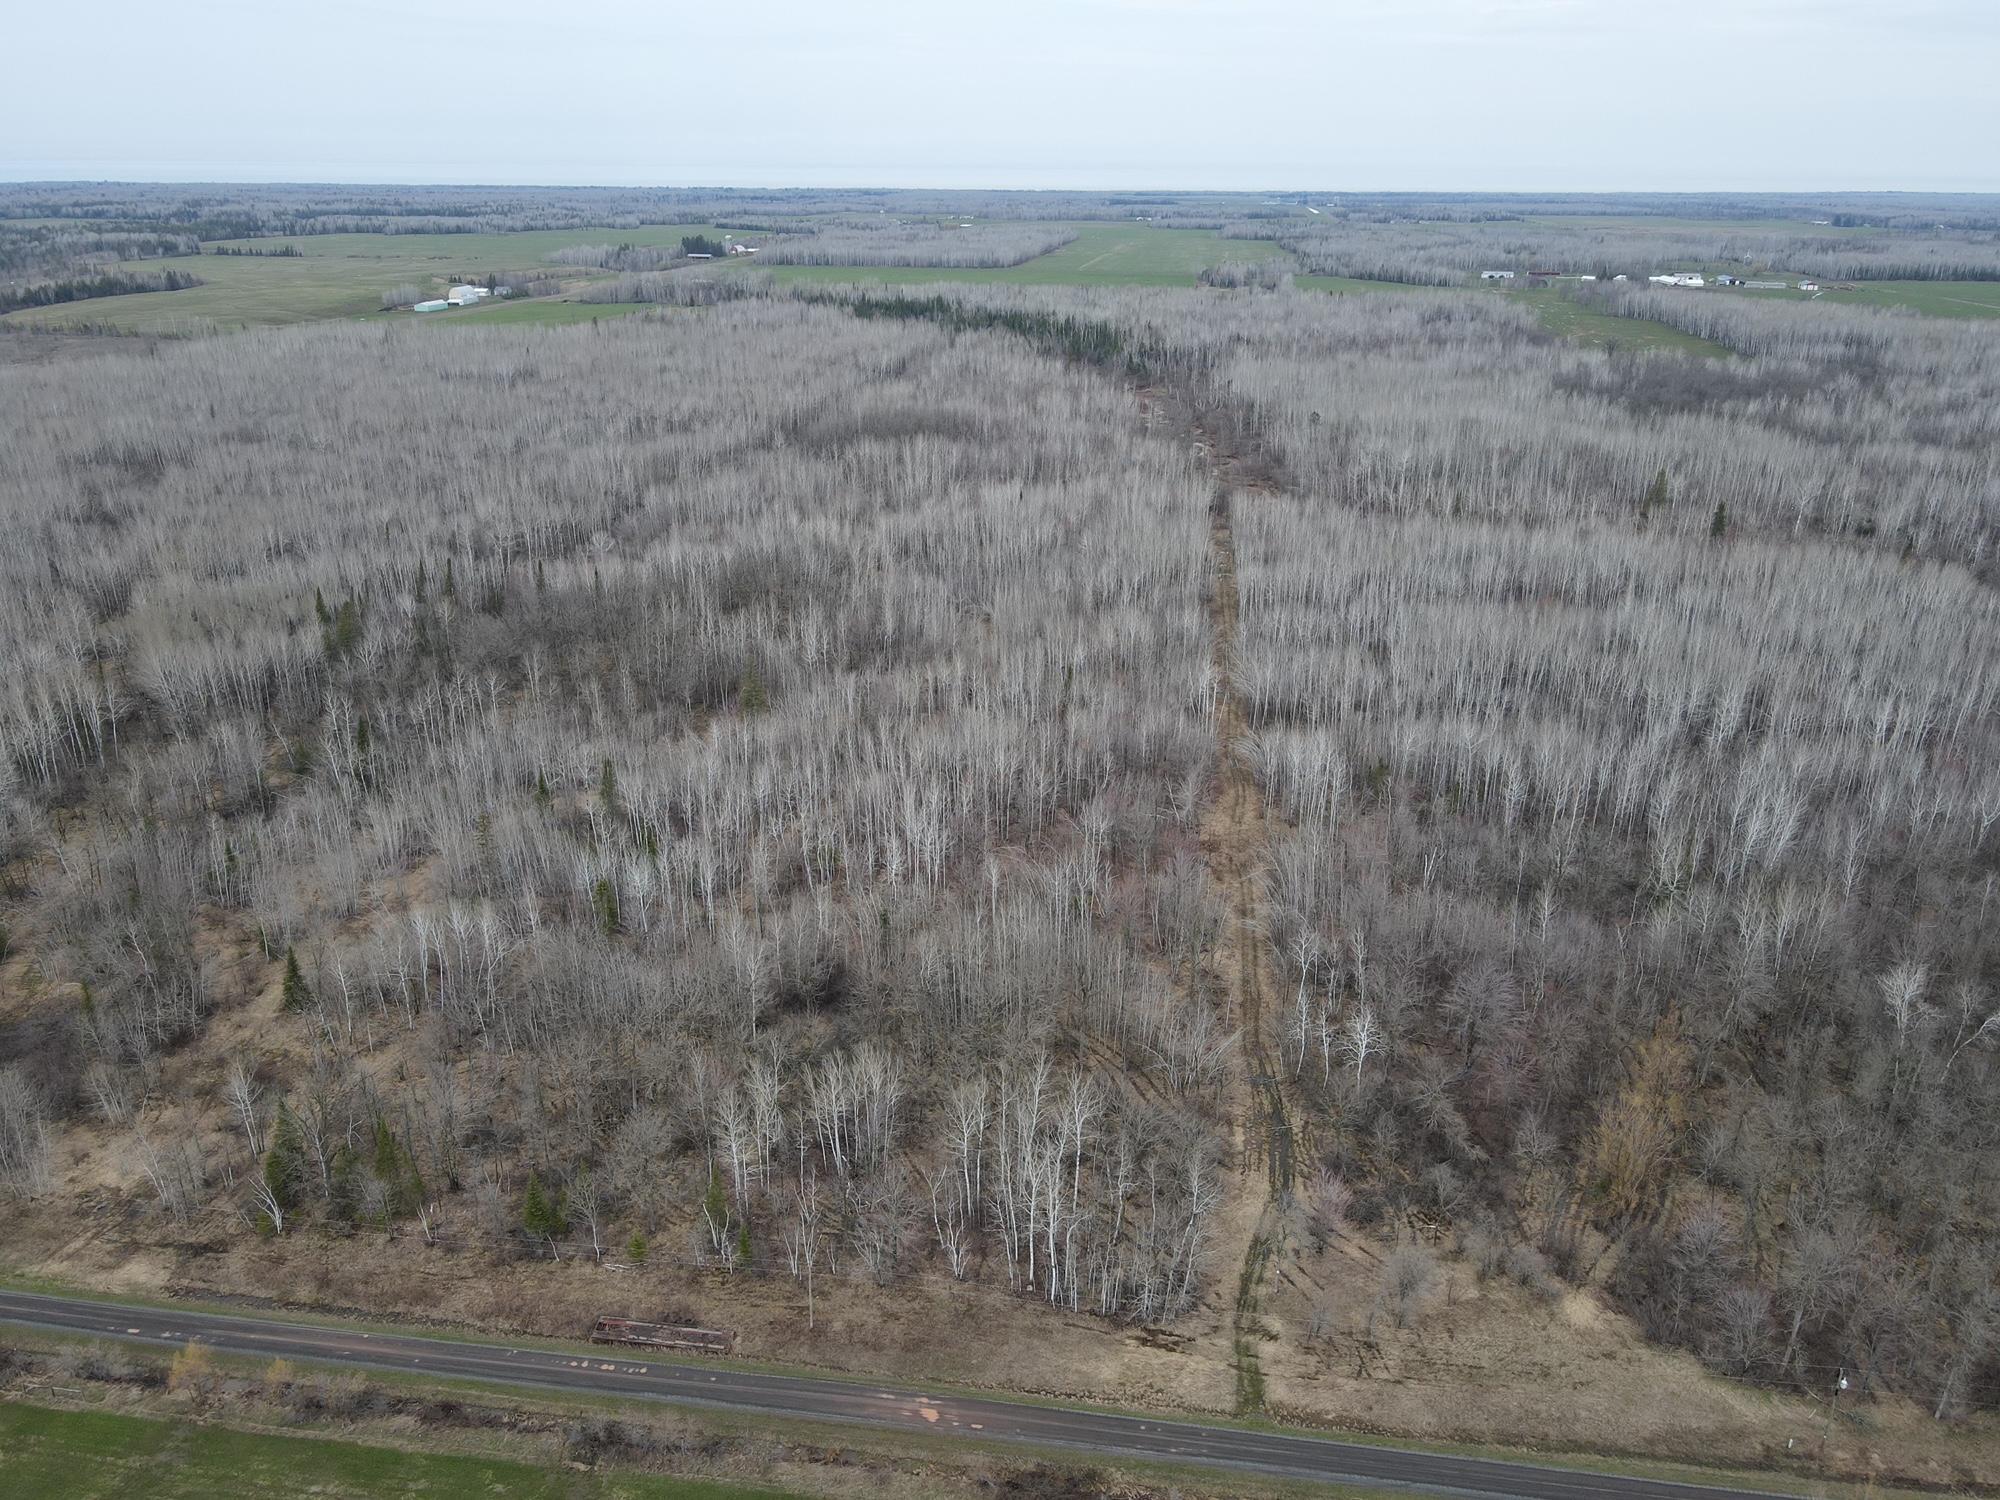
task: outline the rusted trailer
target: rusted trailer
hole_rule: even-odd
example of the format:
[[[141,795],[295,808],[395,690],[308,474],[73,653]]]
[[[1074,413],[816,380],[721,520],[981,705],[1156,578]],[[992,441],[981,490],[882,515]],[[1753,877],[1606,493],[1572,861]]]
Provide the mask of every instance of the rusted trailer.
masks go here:
[[[734,1334],[728,1331],[662,1324],[617,1317],[601,1317],[596,1320],[589,1337],[592,1343],[656,1349],[667,1349],[713,1354],[728,1354],[734,1346]]]

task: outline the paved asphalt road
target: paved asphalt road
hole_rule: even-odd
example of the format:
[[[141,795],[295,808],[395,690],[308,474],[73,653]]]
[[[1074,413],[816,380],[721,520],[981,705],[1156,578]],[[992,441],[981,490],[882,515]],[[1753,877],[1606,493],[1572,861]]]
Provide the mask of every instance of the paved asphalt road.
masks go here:
[[[329,1362],[720,1407],[779,1419],[802,1418],[1029,1442],[1103,1455],[1202,1464],[1296,1478],[1404,1489],[1423,1494],[1550,1500],[1738,1500],[1758,1492],[1402,1450],[1309,1437],[952,1395],[928,1396],[908,1388],[780,1375],[628,1357],[608,1349],[571,1353],[293,1323],[273,1318],[142,1308],[0,1289],[0,1323],[172,1346],[197,1337],[219,1352]]]

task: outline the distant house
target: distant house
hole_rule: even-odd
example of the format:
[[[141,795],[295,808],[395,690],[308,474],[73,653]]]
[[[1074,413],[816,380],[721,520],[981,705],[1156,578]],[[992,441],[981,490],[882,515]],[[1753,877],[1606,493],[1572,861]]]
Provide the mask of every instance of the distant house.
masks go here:
[[[1800,291],[1816,292],[1821,289],[1819,283],[1812,281],[1802,281],[1797,284]]]
[[[1481,279],[1490,281],[1515,279],[1516,273],[1512,270],[1485,270],[1480,273]]]
[[[415,303],[412,310],[418,313],[445,310],[450,305],[445,299],[433,299]]]
[[[1705,278],[1698,273],[1665,273],[1648,276],[1649,282],[1661,285],[1683,287],[1702,287],[1706,285]]]
[[[445,300],[448,305],[463,306],[472,304],[488,296],[488,289],[471,285],[460,285],[449,288]]]
[[[694,260],[707,260],[715,258],[712,252],[688,252],[684,258]],[[731,253],[734,253],[733,248]]]
[[[1578,275],[1575,279],[1581,282],[1595,282],[1598,278],[1593,274],[1586,273]]]
[[[735,243],[731,243],[728,247],[728,253],[733,256],[738,255],[753,255],[758,253],[758,247]]]
[[[1741,279],[1728,274],[1721,274],[1716,277],[1716,285],[1726,287],[1744,285]]]
[[[1619,273],[1612,276],[1613,283],[1624,283],[1629,281],[1629,276],[1624,273]]]

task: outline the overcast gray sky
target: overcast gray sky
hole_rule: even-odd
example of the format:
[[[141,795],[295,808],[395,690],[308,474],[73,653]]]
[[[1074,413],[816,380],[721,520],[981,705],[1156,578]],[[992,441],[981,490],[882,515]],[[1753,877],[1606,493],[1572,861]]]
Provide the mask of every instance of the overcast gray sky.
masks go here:
[[[883,186],[1669,190],[1711,188],[2000,190],[2000,0],[1013,0],[974,4],[959,0],[603,0],[573,9],[544,0],[275,3],[265,0],[100,0],[86,9],[24,4],[5,23],[9,62],[0,89],[0,177]]]

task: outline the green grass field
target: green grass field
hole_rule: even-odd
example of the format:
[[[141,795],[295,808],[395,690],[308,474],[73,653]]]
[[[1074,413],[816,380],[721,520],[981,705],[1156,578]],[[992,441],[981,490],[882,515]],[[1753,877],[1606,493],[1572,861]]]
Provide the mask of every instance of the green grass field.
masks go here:
[[[913,283],[972,282],[987,284],[1097,286],[1192,286],[1201,270],[1231,261],[1254,262],[1284,254],[1270,241],[1232,240],[1210,231],[1154,228],[1143,224],[1091,224],[1077,226],[1077,238],[1065,246],[1017,266],[999,268],[762,266],[780,281]]]
[[[1324,275],[1296,276],[1295,286],[1334,293],[1399,292],[1432,295],[1498,295],[1514,298],[1532,307],[1544,331],[1588,347],[1654,350],[1694,354],[1706,357],[1727,357],[1731,352],[1726,347],[1653,321],[1619,317],[1585,308],[1552,288],[1523,286],[1516,289],[1437,288]]]
[[[10,313],[7,320],[59,327],[85,325],[155,333],[234,329],[369,315],[378,311],[381,294],[403,284],[438,292],[455,277],[535,270],[551,251],[574,245],[613,243],[671,246],[690,233],[721,234],[713,225],[676,225],[489,234],[413,235],[343,234],[280,240],[223,242],[227,247],[297,245],[301,257],[203,255],[170,263],[204,277],[205,285],[180,291],[133,294]],[[769,267],[774,277],[788,281],[921,283],[952,280],[1031,285],[1122,286],[1188,286],[1204,268],[1231,260],[1256,261],[1284,253],[1270,242],[1228,240],[1212,232],[1125,225],[1080,225],[1076,241],[1019,266],[1003,268]],[[575,311],[576,304],[534,303],[451,311],[427,317],[499,323],[587,321],[593,314]]]
[[[149,292],[9,313],[6,320],[53,326],[108,326],[135,332],[174,332],[203,328],[228,330],[348,317],[378,311],[382,293],[406,283],[439,293],[454,277],[547,269],[544,256],[566,246],[613,243],[676,246],[685,234],[721,232],[706,225],[652,226],[627,229],[604,228],[488,234],[302,236],[295,240],[231,241],[223,244],[270,249],[289,242],[304,252],[298,257],[204,255],[163,262],[129,263],[128,268],[157,269],[164,264],[202,276],[206,285],[173,292]]]
[[[581,1472],[497,1459],[417,1452],[333,1440],[252,1433],[215,1426],[88,1411],[67,1411],[0,1402],[0,1494],[31,1500],[209,1500],[225,1494],[235,1500],[287,1500],[307,1494],[327,1500],[380,1500],[384,1497],[422,1496],[427,1500],[775,1500],[790,1500],[785,1492],[637,1474]]]
[[[540,299],[529,301],[487,301],[470,308],[450,309],[419,315],[401,311],[370,314],[368,320],[415,321],[442,326],[545,325],[596,321],[646,311],[647,305],[627,303],[615,304],[577,302],[554,299]]]
[[[709,225],[656,225],[633,228],[434,235],[346,234],[224,243],[228,248],[273,248],[289,242],[303,253],[297,257],[208,255],[171,262],[206,279],[202,287],[99,299],[7,314],[6,322],[160,333],[233,329],[377,315],[383,292],[407,284],[435,293],[456,278],[546,268],[546,255],[567,246],[610,243],[675,246],[685,234],[721,234]],[[1141,223],[1078,224],[1073,242],[1020,265],[1005,268],[768,266],[764,269],[781,282],[914,284],[960,282],[1008,285],[1192,286],[1203,269],[1223,263],[1285,257],[1273,242],[1229,239],[1211,231],[1158,228]],[[1545,289],[1522,288],[1505,293],[1529,300],[1548,330],[1586,345],[1721,353],[1717,346],[1661,326],[1587,311]],[[1938,317],[2000,317],[2000,282],[1863,282],[1854,292],[1826,291],[1822,302],[1906,308]],[[544,301],[498,303],[425,315],[425,321],[455,324],[562,324],[618,316],[632,307]],[[1430,290],[1348,277],[1300,275],[1296,285],[1329,293]],[[1546,219],[1537,223],[1646,231],[1683,221]],[[1799,299],[1797,292],[1742,293]],[[156,270],[158,261],[131,265]]]
[[[1684,353],[1707,357],[1730,357],[1733,351],[1721,345],[1652,320],[1623,317],[1588,309],[1551,287],[1525,287],[1500,293],[1531,305],[1545,331],[1587,347]]]
[[[1816,297],[1794,291],[1746,291],[1742,295],[1837,304],[1910,309],[1932,317],[1981,318],[2000,317],[2000,282],[1910,281],[1853,282],[1853,290],[1839,290],[1829,286]]]

